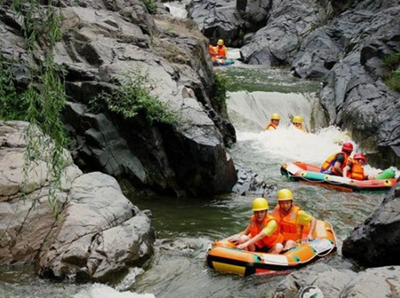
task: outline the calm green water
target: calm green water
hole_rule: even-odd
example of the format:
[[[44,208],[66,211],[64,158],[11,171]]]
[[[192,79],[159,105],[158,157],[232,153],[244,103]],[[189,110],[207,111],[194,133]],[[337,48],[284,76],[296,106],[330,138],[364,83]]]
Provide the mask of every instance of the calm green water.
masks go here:
[[[204,261],[206,250],[210,242],[233,234],[244,229],[251,214],[250,207],[254,196],[225,195],[217,198],[185,199],[158,197],[153,199],[132,197],[128,194],[133,203],[141,209],[150,209],[153,214],[153,224],[157,232],[156,252],[153,259],[148,263],[143,273],[129,275],[123,281],[112,286],[127,296],[119,296],[119,292],[96,297],[135,297],[135,293],[151,293],[160,298],[180,298],[199,297],[218,298],[239,297],[253,298],[270,297],[278,284],[285,276],[252,276],[244,278],[239,276],[217,273],[207,268]],[[239,112],[231,110],[231,118],[237,130],[238,142],[229,151],[236,163],[254,171],[269,185],[279,188],[290,188],[294,193],[296,202],[316,217],[330,221],[334,226],[339,242],[339,251],[322,260],[337,268],[353,268],[353,264],[341,256],[340,248],[342,241],[346,238],[357,223],[361,222],[379,205],[383,198],[383,194],[359,194],[343,193],[287,181],[280,173],[281,163],[297,158],[310,162],[319,163],[325,146],[338,146],[331,142],[333,137],[325,134],[304,136],[290,129],[283,129],[281,135],[268,135],[263,132],[262,119],[257,123],[251,121],[251,111],[241,113],[239,108]],[[287,70],[270,70],[233,67],[225,70],[217,70],[232,80],[231,97],[236,97],[234,91],[245,90],[302,94],[306,97],[317,90],[318,84],[294,79]],[[72,297],[84,289],[93,285],[80,285],[64,283],[54,283],[34,277],[30,267],[22,268],[2,268],[0,272],[0,297]],[[275,192],[266,196],[271,206],[276,205]],[[290,114],[293,104],[288,105],[283,98],[281,105]],[[266,92],[265,99],[270,96]],[[89,295],[79,297],[94,297]]]

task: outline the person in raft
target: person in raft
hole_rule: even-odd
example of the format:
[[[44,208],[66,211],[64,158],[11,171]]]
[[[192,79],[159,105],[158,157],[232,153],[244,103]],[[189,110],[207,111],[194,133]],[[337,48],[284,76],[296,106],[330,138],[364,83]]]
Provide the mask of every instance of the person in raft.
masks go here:
[[[228,51],[225,45],[224,46],[224,41],[221,39],[219,39],[217,43],[216,49],[217,53],[217,57],[220,59],[226,59],[227,57],[227,53]]]
[[[280,119],[280,115],[276,113],[273,113],[271,116],[271,118],[270,123],[267,124],[266,129],[267,131],[271,131],[276,130],[279,125]]]
[[[211,57],[211,59],[213,63],[217,61],[217,51],[215,47],[210,44],[209,45],[208,50]]]
[[[252,209],[254,213],[251,218],[249,224],[245,230],[236,235],[229,237],[228,240],[238,244],[236,248],[251,251],[261,251],[278,254],[282,251],[283,247],[282,243],[283,241],[283,237],[279,230],[279,227],[276,220],[272,216],[268,215],[269,204],[265,198],[257,198],[253,200]]]
[[[366,156],[362,153],[356,153],[353,158],[349,158],[347,165],[344,167],[343,172],[343,176],[346,177],[357,180],[371,180],[376,178],[372,176],[365,175],[363,166],[367,161]]]
[[[313,235],[316,225],[316,219],[312,216],[304,211],[298,206],[293,204],[293,193],[288,189],[280,189],[277,194],[278,204],[271,213],[271,216],[275,218],[278,223],[281,232],[284,238],[283,247],[283,251],[287,251],[306,241],[314,240]],[[303,231],[305,227],[309,228],[306,239],[302,239]]]
[[[337,153],[335,153],[328,157],[324,163],[322,164],[320,172],[326,174],[340,176],[342,176],[344,167],[348,164],[348,160],[353,150],[353,145],[349,142],[345,142],[342,146],[342,151]]]
[[[300,116],[294,116],[292,119],[292,123],[294,126],[296,128],[305,132],[307,132],[305,128],[303,126],[303,118]]]

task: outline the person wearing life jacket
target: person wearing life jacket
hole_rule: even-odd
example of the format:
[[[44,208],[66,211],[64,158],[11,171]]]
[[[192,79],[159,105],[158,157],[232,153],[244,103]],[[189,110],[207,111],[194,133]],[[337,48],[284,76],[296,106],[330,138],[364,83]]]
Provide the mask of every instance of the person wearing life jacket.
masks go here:
[[[337,153],[335,153],[328,157],[324,163],[322,164],[320,172],[325,174],[341,176],[343,175],[343,170],[344,168],[347,164],[352,151],[353,151],[353,147],[352,143],[348,142],[344,142],[342,146],[342,151]]]
[[[217,51],[215,47],[210,44],[209,43],[208,51],[211,57],[211,59],[213,63],[217,61]]]
[[[257,198],[253,200],[252,209],[254,213],[251,218],[249,224],[245,230],[236,235],[229,237],[228,240],[238,244],[236,248],[251,251],[263,251],[271,253],[279,254],[283,248],[282,242],[283,238],[276,220],[268,214],[269,205],[265,198]]]
[[[374,177],[372,176],[365,175],[363,166],[367,161],[366,156],[362,153],[356,153],[353,158],[349,158],[347,165],[344,167],[343,172],[343,176],[346,177],[357,180],[363,180],[374,179]]]
[[[225,45],[224,46],[224,41],[221,39],[219,39],[217,43],[216,49],[217,53],[217,57],[220,59],[226,59],[227,57],[227,53],[228,51]]]
[[[266,130],[268,131],[272,131],[277,129],[279,125],[280,119],[280,115],[276,113],[273,113],[271,116],[270,124],[269,122],[266,126]]]
[[[313,235],[316,225],[316,219],[312,216],[301,209],[300,207],[293,204],[293,193],[288,189],[280,189],[277,194],[278,204],[271,213],[271,216],[277,220],[281,232],[284,238],[283,247],[283,251],[286,251],[299,245],[302,241],[302,237],[304,228],[308,229],[307,235],[305,240],[307,241],[314,240]]]
[[[303,118],[300,116],[294,116],[292,119],[292,123],[294,126],[296,128],[305,132],[307,132],[303,126]]]

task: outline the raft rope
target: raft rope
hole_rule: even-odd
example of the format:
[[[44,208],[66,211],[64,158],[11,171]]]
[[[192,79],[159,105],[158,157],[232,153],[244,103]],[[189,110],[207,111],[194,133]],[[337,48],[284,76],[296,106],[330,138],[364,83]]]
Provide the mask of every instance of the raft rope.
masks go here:
[[[332,248],[328,250],[328,251],[324,253],[318,254],[319,257],[323,257],[328,255],[329,254],[334,250],[337,245],[337,237],[335,232],[332,228],[331,230],[333,234],[335,243],[332,247]],[[329,226],[333,227],[331,223],[329,222],[327,222],[331,225]]]

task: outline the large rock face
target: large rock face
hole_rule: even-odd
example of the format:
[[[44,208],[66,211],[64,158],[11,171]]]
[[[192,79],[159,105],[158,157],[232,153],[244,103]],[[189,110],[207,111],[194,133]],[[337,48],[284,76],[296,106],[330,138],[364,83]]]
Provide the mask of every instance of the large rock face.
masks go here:
[[[32,162],[32,166],[27,177],[24,176],[24,154],[27,146],[23,132],[28,124],[21,122],[0,122],[0,265],[19,263],[35,263],[38,275],[63,279],[107,280],[110,275],[126,270],[129,265],[140,266],[153,254],[154,232],[151,226],[151,215],[149,211],[141,211],[125,198],[117,182],[113,177],[100,173],[83,174],[72,162],[70,155],[65,151],[66,166],[63,171],[60,190],[56,196],[61,209],[57,219],[49,202],[49,174],[45,158],[49,148],[41,148],[42,156],[36,163]],[[26,197],[22,191],[27,190]]]
[[[190,18],[194,20],[198,25],[202,33],[209,38],[211,44],[216,45],[218,40],[222,38],[227,46],[235,46],[237,47],[242,45],[240,35],[243,34],[244,27],[246,23],[237,9],[235,0],[225,0],[221,1],[217,0],[212,1],[197,0],[192,1],[189,13]]]
[[[342,251],[344,256],[353,258],[364,265],[369,266],[400,265],[400,257],[398,253],[398,248],[400,244],[400,185],[397,185],[386,197],[379,208],[363,223],[357,226],[349,237],[344,241]]]
[[[167,15],[160,15],[154,18],[148,14],[143,3],[137,0],[93,2],[89,1],[66,1],[61,9],[63,16],[63,40],[57,44],[55,55],[56,62],[63,65],[66,71],[66,89],[70,101],[65,113],[65,121],[73,137],[72,154],[78,165],[85,171],[101,171],[117,178],[127,178],[136,188],[149,188],[163,194],[182,196],[208,196],[230,191],[237,180],[233,162],[226,153],[225,146],[235,141],[234,127],[214,109],[217,105],[209,99],[213,89],[212,65],[206,48],[207,40],[202,36],[193,22],[176,20]],[[142,113],[131,119],[124,119],[121,115],[108,112],[96,114],[88,113],[88,102],[103,91],[109,91],[115,88],[128,76],[138,71],[143,75],[148,74],[148,81],[156,84],[150,94],[168,105],[169,109],[175,113],[178,123],[173,125],[149,124]],[[5,22],[0,24],[1,51],[8,57],[20,57],[21,62],[26,62],[24,50],[16,17],[5,10],[0,10],[0,17]]]
[[[359,5],[354,11],[350,11],[337,19],[337,28],[341,28],[343,42],[346,49],[345,57],[338,62],[334,66],[326,76],[324,82],[324,86],[320,93],[321,102],[329,117],[329,124],[336,124],[349,130],[352,134],[353,139],[357,141],[363,150],[369,153],[370,161],[380,167],[394,166],[398,167],[400,163],[400,131],[398,125],[400,121],[400,111],[399,94],[389,89],[384,83],[382,78],[387,71],[384,67],[383,56],[400,52],[400,41],[399,37],[400,23],[400,12],[397,4],[387,1],[384,6],[372,7]]]
[[[388,71],[384,66],[384,56],[400,53],[400,15],[398,0],[360,1],[356,0],[336,1],[315,1],[311,0],[303,1],[294,0],[284,1],[257,1],[236,0],[237,10],[244,20],[261,17],[265,23],[262,28],[250,27],[241,25],[237,28],[245,28],[244,40],[235,42],[245,44],[241,49],[241,54],[244,61],[250,64],[260,64],[268,66],[276,66],[287,65],[291,66],[295,76],[323,81],[323,88],[319,94],[321,105],[324,110],[326,119],[316,119],[316,126],[335,125],[348,130],[355,141],[360,144],[360,150],[368,153],[370,163],[377,167],[400,166],[400,130],[398,124],[400,120],[399,94],[389,89],[382,80]],[[233,19],[227,21],[214,17],[214,29]],[[209,37],[215,36],[215,30],[204,32]],[[225,4],[224,0],[216,0],[216,6]],[[200,19],[194,18],[201,26]],[[254,13],[258,6],[258,16]],[[197,14],[195,9],[191,15]]]
[[[241,54],[244,61],[250,64],[260,64],[270,66],[276,66],[291,63],[295,54],[297,53],[299,45],[304,37],[311,33],[320,23],[325,21],[328,16],[327,7],[323,7],[317,4],[318,1],[309,0],[303,1],[291,0],[293,1],[279,1],[272,6],[269,19],[266,26],[257,31],[247,44],[241,48]]]

